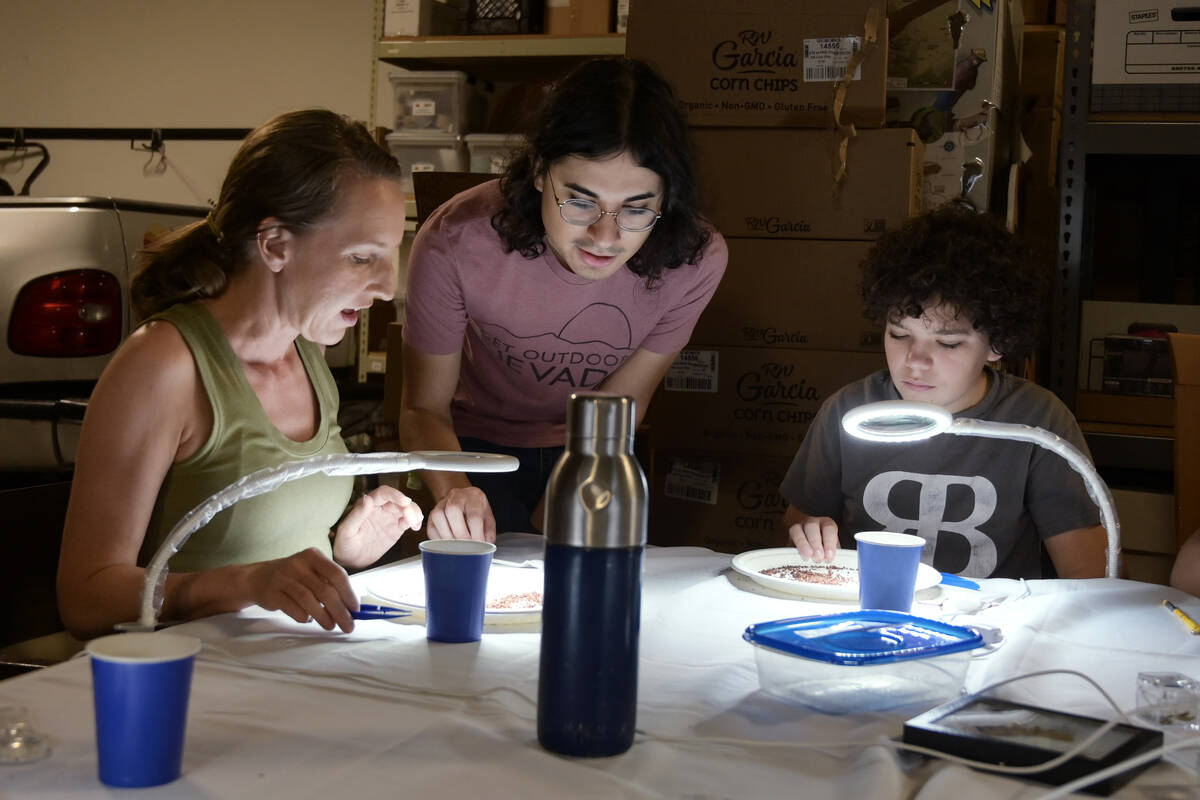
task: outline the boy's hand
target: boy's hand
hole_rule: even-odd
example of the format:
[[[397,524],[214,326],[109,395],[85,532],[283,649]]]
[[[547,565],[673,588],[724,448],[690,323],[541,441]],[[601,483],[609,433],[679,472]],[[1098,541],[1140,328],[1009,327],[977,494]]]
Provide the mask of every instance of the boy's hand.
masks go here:
[[[494,516],[484,492],[476,487],[470,486],[465,488],[453,488],[437,503],[428,516],[426,532],[429,539],[471,539],[494,543],[497,534]]]
[[[791,540],[796,547],[800,555],[818,562],[832,562],[839,545],[837,524],[831,517],[816,517],[806,516],[802,519],[789,526],[788,531]]]

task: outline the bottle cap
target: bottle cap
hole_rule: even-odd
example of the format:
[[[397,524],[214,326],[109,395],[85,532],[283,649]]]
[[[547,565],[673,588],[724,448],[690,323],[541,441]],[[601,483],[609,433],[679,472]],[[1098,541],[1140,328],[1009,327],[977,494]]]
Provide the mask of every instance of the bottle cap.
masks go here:
[[[569,439],[588,441],[614,440],[627,441],[632,449],[636,416],[634,397],[609,393],[595,392],[591,393],[575,393],[571,395],[567,413],[567,435]]]

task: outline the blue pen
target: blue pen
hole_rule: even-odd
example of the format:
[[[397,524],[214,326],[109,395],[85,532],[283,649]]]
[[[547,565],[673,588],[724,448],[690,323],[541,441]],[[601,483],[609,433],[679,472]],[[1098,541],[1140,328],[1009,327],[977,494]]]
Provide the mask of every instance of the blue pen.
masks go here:
[[[358,611],[351,612],[351,616],[355,619],[362,620],[382,619],[387,620],[402,618],[411,615],[411,610],[397,607],[372,604],[361,604]]]
[[[973,590],[980,590],[980,584],[951,573],[940,572],[942,578],[941,583],[950,586],[955,586]]]

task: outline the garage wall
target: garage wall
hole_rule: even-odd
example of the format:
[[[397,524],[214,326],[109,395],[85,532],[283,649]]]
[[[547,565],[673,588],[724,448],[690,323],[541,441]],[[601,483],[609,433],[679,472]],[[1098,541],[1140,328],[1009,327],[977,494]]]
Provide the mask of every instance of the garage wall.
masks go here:
[[[253,127],[276,113],[300,107],[324,106],[366,121],[372,119],[376,0],[40,0],[29,3],[4,3],[0,29],[0,127]],[[173,142],[166,140],[167,162],[130,149],[130,142],[45,141],[52,162],[32,186],[33,195],[107,195],[195,204],[215,197],[236,142]],[[0,175],[18,190],[37,160],[0,151]]]

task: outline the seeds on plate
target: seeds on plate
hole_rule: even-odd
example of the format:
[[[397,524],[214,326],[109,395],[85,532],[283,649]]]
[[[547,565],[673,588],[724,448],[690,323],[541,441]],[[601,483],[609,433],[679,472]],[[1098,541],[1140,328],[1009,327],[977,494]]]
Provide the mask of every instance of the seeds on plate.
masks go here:
[[[542,592],[526,592],[524,593],[514,593],[503,595],[488,601],[486,608],[490,610],[504,610],[537,609],[542,606]]]
[[[760,570],[761,574],[786,580],[806,583],[830,585],[843,585],[854,583],[857,579],[857,568],[829,565],[784,565]]]

